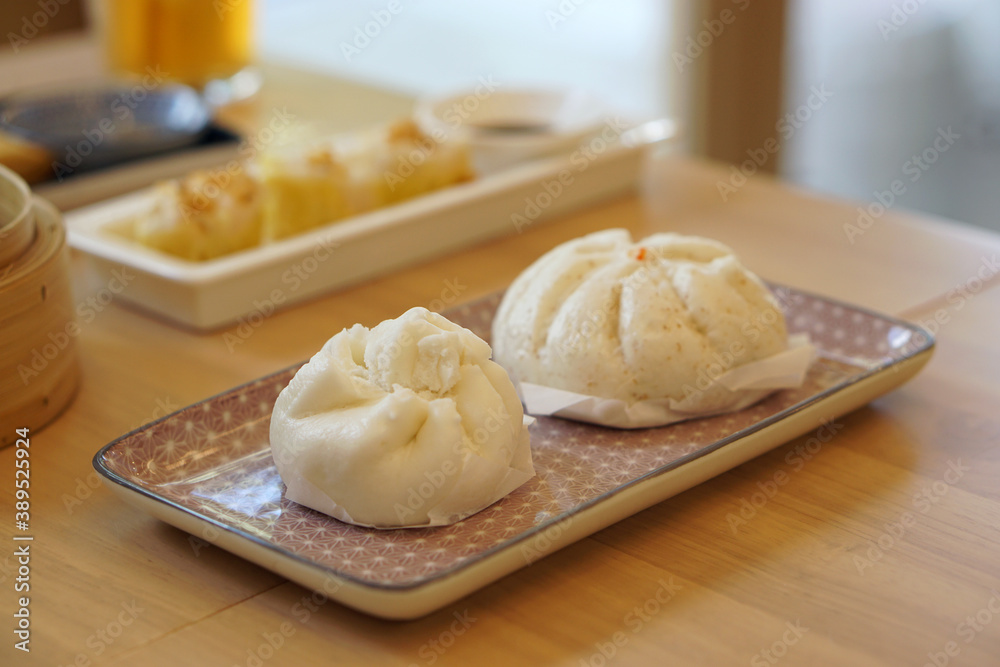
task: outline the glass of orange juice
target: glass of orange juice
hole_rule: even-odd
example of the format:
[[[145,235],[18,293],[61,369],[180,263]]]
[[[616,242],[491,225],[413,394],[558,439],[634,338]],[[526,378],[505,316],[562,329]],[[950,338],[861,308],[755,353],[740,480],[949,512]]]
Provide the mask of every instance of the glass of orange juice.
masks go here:
[[[223,103],[246,97],[254,93],[260,85],[259,75],[250,68],[254,50],[253,30],[254,0],[104,0],[103,5],[106,50],[110,68],[119,73],[144,76],[152,69],[166,79],[186,84],[203,91],[212,103]]]

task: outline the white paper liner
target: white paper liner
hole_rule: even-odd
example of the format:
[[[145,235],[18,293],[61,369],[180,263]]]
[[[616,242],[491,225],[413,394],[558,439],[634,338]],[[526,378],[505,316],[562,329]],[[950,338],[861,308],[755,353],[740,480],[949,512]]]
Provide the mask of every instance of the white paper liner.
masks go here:
[[[344,522],[359,526],[384,530],[391,530],[403,528],[422,528],[451,525],[486,508],[515,490],[535,475],[531,458],[530,439],[528,429],[536,420],[525,414],[523,424],[522,438],[515,451],[510,466],[501,467],[471,452],[466,459],[459,480],[446,496],[440,499],[434,507],[427,512],[428,521],[417,524],[383,526],[367,524],[354,520],[348,512],[301,474],[296,474],[286,482],[286,498]],[[471,508],[465,494],[471,491],[478,497],[483,480],[499,478],[488,502]]]
[[[649,400],[630,404],[625,401],[596,397],[525,382],[515,383],[527,413],[537,416],[551,416],[625,429],[654,427],[694,418],[705,417],[744,409],[777,390],[801,386],[816,354],[807,334],[789,336],[787,349],[781,353],[734,368],[717,377],[711,386],[682,400],[669,399]]]

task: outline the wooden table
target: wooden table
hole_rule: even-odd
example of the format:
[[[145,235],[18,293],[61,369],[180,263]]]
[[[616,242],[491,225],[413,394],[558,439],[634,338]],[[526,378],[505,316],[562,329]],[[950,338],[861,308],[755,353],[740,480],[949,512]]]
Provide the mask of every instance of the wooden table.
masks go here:
[[[855,204],[820,200],[766,179],[754,179],[723,203],[716,185],[730,170],[684,158],[665,157],[651,167],[644,197],[632,196],[276,313],[230,353],[221,332],[197,336],[112,302],[81,330],[83,388],[70,408],[55,422],[32,436],[31,654],[14,651],[11,630],[3,631],[0,665],[71,665],[555,664],[844,665],[1000,665],[1000,350],[996,344],[1000,317],[998,279],[965,293],[957,291],[1000,254],[1000,236],[893,210],[850,244],[843,225],[856,221]],[[535,258],[561,241],[615,225],[637,234],[673,230],[712,236],[732,245],[750,266],[769,279],[921,321],[939,317],[937,355],[912,383],[841,419],[841,432],[798,471],[784,460],[801,438],[525,568],[437,613],[413,622],[383,622],[330,602],[301,613],[309,591],[214,547],[191,543],[189,536],[111,497],[91,467],[92,455],[108,440],[175,409],[309,357],[332,334],[358,321],[368,325],[439,298],[447,283],[461,285],[460,302],[501,289]],[[12,628],[17,564],[12,556],[14,448],[1,450],[0,588],[7,628]],[[727,518],[780,470],[789,480],[745,525],[733,530]],[[78,257],[74,265],[78,300],[97,292]],[[665,583],[678,588],[667,603],[664,599]]]

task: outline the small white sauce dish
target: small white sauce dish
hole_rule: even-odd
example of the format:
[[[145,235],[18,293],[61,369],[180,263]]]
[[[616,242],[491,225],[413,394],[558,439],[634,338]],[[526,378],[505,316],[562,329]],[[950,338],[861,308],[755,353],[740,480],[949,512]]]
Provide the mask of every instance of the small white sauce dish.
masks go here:
[[[450,95],[426,97],[417,102],[414,115],[421,128],[438,141],[458,135],[469,142],[476,168],[482,173],[496,171],[528,159],[568,151],[575,147],[581,139],[597,130],[613,113],[597,96],[581,90],[504,89],[485,81],[476,88]]]

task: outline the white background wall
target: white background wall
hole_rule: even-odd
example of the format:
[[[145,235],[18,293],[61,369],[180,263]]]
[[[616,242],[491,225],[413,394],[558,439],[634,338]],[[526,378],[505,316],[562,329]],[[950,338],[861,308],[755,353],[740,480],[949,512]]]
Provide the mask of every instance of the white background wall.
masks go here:
[[[786,105],[790,111],[806,101],[811,86],[824,84],[835,94],[785,145],[781,175],[795,183],[817,191],[868,202],[898,179],[905,180],[906,192],[893,204],[1000,229],[1000,24],[1000,0],[796,0],[790,22]],[[687,91],[669,56],[690,29],[674,16],[677,8],[698,7],[697,0],[499,0],[492,2],[400,1],[401,11],[358,53],[344,55],[343,44],[354,46],[356,31],[389,6],[389,1],[307,0],[261,0],[261,52],[269,59],[292,63],[416,95],[464,88],[489,73],[506,85],[584,87],[599,93],[618,108],[639,118],[683,114]],[[931,147],[939,129],[951,127],[960,137],[913,183],[904,171],[911,157]]]
[[[1000,2],[991,0],[797,0],[791,23],[786,108],[801,104],[813,84],[825,84],[835,96],[786,144],[782,175],[806,187],[854,199],[871,201],[899,178],[906,189],[893,206],[919,210],[1000,229]],[[912,159],[932,146],[939,129],[951,128],[960,137],[928,167],[916,180]]]
[[[664,49],[670,30],[671,0],[499,0],[491,2],[451,2],[439,0],[397,0],[401,9],[360,53],[344,54],[343,44],[354,45],[358,30],[373,20],[372,12],[384,12],[390,1],[304,0],[264,0],[261,4],[261,51],[268,59],[298,64],[417,95],[457,90],[475,83],[477,77],[491,74],[505,85],[581,87],[597,92],[621,110],[643,117],[663,114],[670,102],[671,73]]]

